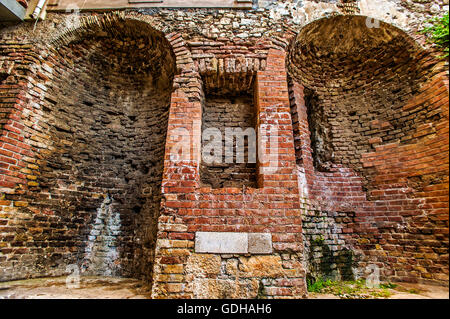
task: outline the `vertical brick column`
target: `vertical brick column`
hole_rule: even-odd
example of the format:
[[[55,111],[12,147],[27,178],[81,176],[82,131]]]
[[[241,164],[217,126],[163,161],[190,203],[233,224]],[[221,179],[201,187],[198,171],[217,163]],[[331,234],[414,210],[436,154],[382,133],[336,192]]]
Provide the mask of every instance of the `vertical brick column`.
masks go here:
[[[270,49],[268,55],[266,70],[257,72],[256,91],[256,102],[258,115],[257,124],[260,130],[264,127],[271,136],[259,136],[259,142],[272,156],[275,152],[277,156],[264,162],[264,158],[259,157],[259,183],[260,187],[286,187],[289,189],[297,187],[295,173],[293,176],[293,171],[295,167],[295,151],[293,142],[292,125],[290,111],[287,81],[287,75],[285,67],[285,52]],[[271,128],[276,135],[275,136],[270,132]],[[275,139],[277,144],[272,145]]]
[[[297,114],[298,128],[299,142],[298,142],[300,150],[299,150],[301,162],[304,170],[306,179],[309,187],[312,187],[313,183],[314,174],[314,170],[312,154],[310,135],[308,119],[307,110],[304,97],[304,86],[300,84],[295,81],[292,81],[292,85],[293,103],[292,107],[294,108],[293,113]]]
[[[273,234],[273,245],[275,250],[283,251],[290,250],[300,258],[289,261],[289,266],[282,264],[285,267],[298,270],[297,277],[280,279],[272,289],[273,295],[295,296],[299,297],[305,293],[304,269],[299,261],[303,252],[301,217],[298,184],[296,170],[296,163],[293,133],[285,62],[287,53],[271,48],[268,53],[266,70],[257,73],[256,92],[256,99],[258,114],[258,127],[265,126],[268,130],[275,127],[277,144],[275,148],[272,144],[272,133],[269,139],[269,144],[264,146],[272,152],[276,151],[278,155],[275,163],[259,163],[258,181],[264,192],[271,194],[286,194],[282,203],[273,199],[273,208],[285,208],[284,217],[291,218],[291,227],[285,234],[277,233]],[[270,167],[270,173],[263,172],[266,167]],[[268,140],[260,136],[260,143]]]
[[[184,209],[196,207],[195,193],[199,186],[199,173],[201,138],[201,117],[202,107],[199,94],[190,93],[190,87],[198,88],[201,86],[198,74],[194,72],[188,72],[177,77],[174,81],[178,87],[172,94],[171,101],[168,127],[162,188],[163,199],[161,204],[162,208],[158,224],[158,237],[155,258],[153,288],[153,297],[157,298],[172,297],[176,296],[186,298],[192,297],[186,290],[187,284],[184,269],[187,258],[193,246],[194,233],[188,231],[188,227],[183,221],[181,215]]]

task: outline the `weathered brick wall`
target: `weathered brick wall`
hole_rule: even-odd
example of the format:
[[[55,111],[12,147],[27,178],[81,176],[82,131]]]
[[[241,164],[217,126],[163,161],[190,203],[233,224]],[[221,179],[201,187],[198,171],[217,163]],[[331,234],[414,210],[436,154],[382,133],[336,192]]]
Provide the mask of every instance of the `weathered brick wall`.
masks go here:
[[[53,150],[47,155],[50,159],[40,165],[45,172],[37,179],[41,192],[49,194],[35,205],[60,210],[68,210],[72,216],[70,223],[78,227],[83,239],[88,238],[82,263],[89,273],[104,273],[105,268],[117,275],[149,275],[149,271],[143,260],[151,260],[154,249],[157,217],[159,213],[161,183],[170,94],[171,82],[165,83],[157,68],[167,69],[167,79],[173,74],[175,65],[170,66],[170,52],[164,50],[161,38],[156,33],[150,39],[139,31],[135,36],[118,34],[103,38],[94,38],[81,44],[72,45],[59,51],[59,60],[64,62],[55,65],[54,73],[61,75],[54,79],[54,87],[48,91],[53,100],[42,120],[55,127],[47,129]],[[98,220],[100,212],[95,212],[101,200],[110,196],[112,215],[106,220]],[[167,65],[151,59],[162,54],[167,54]],[[146,25],[129,23],[128,30],[136,30]],[[96,266],[104,259],[111,265]],[[114,260],[104,254],[113,254]],[[88,193],[92,198],[86,198]]]
[[[203,149],[208,145],[214,146],[217,152],[221,151],[219,163],[206,163],[202,160],[202,166],[200,172],[201,183],[205,186],[212,186],[213,188],[234,187],[256,187],[256,155],[254,159],[249,158],[249,143],[251,144],[250,149],[256,150],[256,134],[253,134],[255,141],[250,141],[251,137],[243,137],[242,153],[243,159],[240,159],[235,150],[239,143],[238,140],[241,137],[235,137],[229,133],[230,129],[237,130],[237,135],[240,136],[240,129],[244,132],[250,129],[255,133],[256,125],[256,109],[253,104],[253,97],[250,93],[245,95],[233,96],[227,95],[223,97],[207,96],[206,98],[202,121],[202,133],[209,129],[219,129],[221,134],[217,142],[214,136],[205,136],[202,140]],[[231,144],[232,148],[232,163],[226,163],[231,161],[226,161],[224,155]],[[230,143],[229,139],[233,139]]]
[[[314,44],[315,40],[327,26],[321,25],[309,36],[310,29],[302,30],[293,54],[292,72],[308,89],[291,81],[291,109],[293,113],[294,127],[298,133],[296,152],[299,165],[299,180],[303,180],[305,210],[303,222],[308,225],[304,234],[310,250],[307,267],[318,276],[344,276],[342,272],[333,272],[333,268],[340,269],[339,261],[341,254],[351,250],[348,266],[353,268],[353,276],[364,275],[364,269],[371,264],[379,266],[384,279],[391,280],[430,282],[448,284],[448,138],[447,134],[448,126],[448,78],[443,70],[443,62],[436,64],[434,57],[415,47],[393,49],[398,51],[387,55],[385,61],[374,47],[371,54],[360,50],[361,56],[350,55],[359,66],[346,67],[345,60],[338,58],[341,49],[346,50],[346,42],[340,47],[326,47],[326,41]],[[397,45],[408,45],[408,39],[400,40],[401,33],[394,30],[390,39]],[[339,34],[339,20],[332,24],[336,33],[325,32],[327,39]],[[356,23],[348,18],[335,17],[347,23]],[[358,32],[354,32],[355,37],[346,41],[357,41]],[[330,251],[332,261],[323,251]],[[340,61],[333,69],[329,64]],[[387,45],[383,52],[390,52]],[[427,151],[421,150],[427,144]],[[353,52],[357,45],[352,44]]]
[[[28,256],[30,249],[23,244],[24,234],[27,228],[20,224],[19,220],[31,220],[33,214],[22,207],[27,206],[27,202],[21,200],[14,196],[15,193],[24,194],[23,188],[27,186],[28,181],[26,175],[19,171],[30,164],[23,160],[32,157],[31,147],[22,133],[25,127],[21,116],[22,110],[26,108],[33,94],[37,94],[36,91],[29,92],[28,82],[26,77],[29,73],[34,57],[30,53],[32,46],[12,41],[2,45],[2,83],[1,87],[2,95],[2,102],[1,125],[2,129],[0,146],[1,150],[1,167],[0,186],[2,191],[1,198],[1,217],[2,221],[1,244],[2,253],[0,257],[2,278],[9,279],[17,278],[16,270],[26,272],[27,268],[26,263],[34,257]],[[24,185],[15,191],[17,184]]]
[[[332,162],[346,165],[360,171],[362,167],[359,157],[381,143],[387,143],[397,140],[406,141],[409,130],[413,130],[425,120],[426,108],[413,114],[402,114],[400,110],[405,102],[417,94],[418,86],[434,73],[432,58],[423,53],[414,55],[415,45],[399,31],[382,24],[379,28],[367,29],[365,18],[345,17],[340,16],[330,19],[325,23],[313,23],[302,30],[299,39],[307,39],[304,43],[299,40],[295,49],[302,54],[292,56],[295,72],[309,90],[305,95],[306,102],[309,106],[308,114],[312,145],[315,151],[314,158],[316,166],[323,170]],[[352,36],[340,41],[340,45],[333,48],[331,43],[336,43],[348,27],[355,32]],[[364,41],[364,46],[359,45],[358,41]],[[329,38],[324,40],[325,33]],[[331,34],[330,27],[334,30]]]
[[[277,297],[299,297],[305,294],[305,279],[301,259],[302,244],[297,183],[295,173],[295,162],[292,131],[289,109],[285,67],[285,57],[283,51],[271,50],[268,55],[266,71],[258,71],[255,90],[258,124],[268,124],[277,128],[280,145],[280,153],[277,164],[269,162],[264,165],[276,165],[277,171],[272,174],[260,175],[258,181],[260,188],[222,188],[200,187],[199,182],[200,178],[198,170],[200,159],[201,118],[202,102],[200,91],[196,100],[191,101],[180,88],[172,95],[171,114],[169,121],[169,141],[177,142],[183,136],[174,129],[185,128],[184,135],[193,136],[190,155],[182,161],[170,161],[171,143],[167,144],[163,189],[165,199],[159,227],[153,294],[155,298],[180,296],[189,297],[239,297],[254,298],[258,296]],[[265,256],[244,256],[199,254],[194,252],[194,236],[197,231],[213,232],[227,232],[272,233],[274,254]],[[194,73],[191,77],[192,82],[199,78]],[[180,181],[179,174],[184,174],[185,178]]]
[[[97,274],[152,276],[146,261],[153,259],[157,222],[161,197],[160,193],[171,84],[170,79],[174,72],[175,64],[164,38],[156,33],[151,37],[143,24],[130,22],[124,24],[114,33],[114,24],[101,37],[91,36],[80,42],[61,47],[46,56],[45,62],[28,51],[23,58],[27,60],[31,55],[36,64],[27,71],[26,107],[9,110],[2,140],[6,164],[2,182],[10,190],[2,197],[7,208],[8,227],[3,229],[4,239],[9,244],[1,251],[6,262],[2,268],[2,278],[23,278],[31,276],[64,273],[67,264],[78,264],[86,273]],[[164,55],[166,64],[153,60]],[[129,57],[132,51],[132,59],[123,64],[124,56]],[[10,55],[19,54],[20,45]],[[12,122],[15,115],[21,125]]]
[[[51,14],[33,30],[33,22],[1,29],[0,86],[1,108],[0,175],[0,280],[66,273],[67,264],[95,259],[95,269],[110,271],[120,264],[122,275],[153,277],[153,297],[299,297],[305,294],[306,270],[313,276],[330,275],[338,277],[365,276],[366,265],[380,265],[384,280],[426,281],[448,285],[448,160],[448,107],[448,78],[429,52],[415,46],[409,35],[423,45],[424,37],[415,32],[436,9],[432,2],[400,4],[370,0],[357,2],[358,8],[327,1],[304,1],[304,6],[292,7],[285,1],[261,4],[259,10],[139,10],[106,16],[87,12],[80,28],[67,28],[66,14]],[[247,88],[255,77],[253,93],[257,126],[277,127],[280,151],[275,174],[261,174],[257,165],[256,188],[228,187],[215,189],[201,184],[201,119],[208,116],[208,93],[230,97],[230,93]],[[350,60],[344,50],[330,55],[345,34],[329,31],[329,41],[314,40],[322,49],[297,57],[295,38],[303,26],[325,17],[359,12],[401,27],[388,29],[391,41],[374,41],[372,37],[355,44],[362,50]],[[196,254],[194,238],[197,231],[271,233],[274,253],[267,255]],[[144,52],[152,46],[130,33],[124,18],[143,21],[137,26],[145,33],[160,35],[150,42],[162,44],[164,34],[170,44],[159,58],[167,68],[160,71]],[[173,146],[186,137],[190,157],[177,162]],[[118,259],[102,256],[105,241],[123,242],[116,246]],[[170,58],[172,50],[177,62],[172,92],[164,87],[173,73]],[[378,34],[376,30],[362,32],[357,24],[356,35]],[[159,75],[143,80],[142,72]],[[87,173],[100,171],[95,182]],[[118,221],[116,212],[120,212],[121,232],[117,233]],[[158,218],[159,188],[163,197]],[[328,127],[331,134],[323,134],[319,127]],[[168,120],[166,106],[171,92]],[[165,152],[160,151],[167,133]],[[114,34],[103,34],[113,26]],[[292,79],[288,91],[287,72]],[[379,51],[377,59],[367,58]],[[157,243],[151,243],[157,230]],[[70,61],[78,62],[72,70]]]
[[[308,210],[302,217],[303,232],[305,240],[305,263],[308,267],[307,272],[307,277],[311,282],[319,278],[335,280],[353,280],[361,274],[355,273],[359,268],[360,252],[355,251],[354,247],[348,246],[351,241],[351,227],[355,224],[353,212],[342,212],[314,210]]]

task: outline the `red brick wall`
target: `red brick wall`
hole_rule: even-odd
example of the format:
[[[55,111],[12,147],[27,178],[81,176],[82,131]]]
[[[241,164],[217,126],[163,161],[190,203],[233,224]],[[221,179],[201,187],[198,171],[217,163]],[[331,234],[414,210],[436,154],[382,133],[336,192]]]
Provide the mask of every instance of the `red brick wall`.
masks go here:
[[[268,296],[300,296],[305,293],[304,273],[299,258],[302,252],[301,223],[299,207],[294,150],[284,61],[285,55],[282,51],[270,50],[267,59],[267,70],[258,72],[255,93],[258,115],[258,124],[275,126],[279,129],[277,137],[280,147],[276,174],[259,174],[259,188],[231,188],[213,189],[199,186],[200,141],[201,135],[200,125],[202,105],[200,92],[192,102],[180,87],[172,96],[169,130],[163,184],[163,192],[165,199],[161,216],[159,220],[158,246],[155,267],[156,274],[153,292],[155,297],[172,297],[176,296],[193,297],[191,285],[196,275],[185,270],[189,258],[194,258],[193,241],[196,231],[217,232],[272,232],[273,247],[275,255],[288,254],[293,256],[286,260],[279,260],[283,267],[292,270],[282,282],[274,275],[274,281],[263,286]],[[174,129],[185,129],[186,136],[191,143],[191,156],[180,162],[172,161],[174,141],[178,141],[181,137]],[[192,88],[192,83],[198,83],[198,75],[193,73],[184,75],[191,82],[182,81]],[[259,276],[249,274],[251,278]],[[173,272],[175,264],[177,271]]]
[[[412,113],[417,109],[426,110],[428,120],[409,132],[407,137],[408,143],[391,143],[375,146],[375,151],[363,154],[361,161],[364,168],[372,168],[362,175],[342,165],[336,165],[328,172],[315,171],[312,161],[306,110],[303,99],[303,86],[293,82],[291,91],[295,117],[298,117],[298,133],[302,142],[297,153],[300,157],[301,176],[305,175],[306,184],[304,190],[310,209],[322,212],[337,212],[333,224],[339,229],[336,235],[343,241],[338,244],[327,236],[324,241],[339,250],[347,247],[355,251],[359,260],[352,265],[363,276],[364,268],[372,263],[380,266],[382,278],[386,280],[448,284],[448,144],[448,78],[445,72],[437,74],[424,84],[416,96],[404,104],[403,110]],[[313,232],[305,235],[311,243],[322,232]],[[364,191],[364,180],[369,180],[369,192]],[[310,221],[311,214],[306,213],[303,222]]]
[[[31,273],[38,274],[37,263],[34,257],[38,254],[45,255],[45,249],[39,246],[38,229],[47,222],[51,222],[53,217],[50,211],[28,207],[30,202],[28,191],[37,185],[35,181],[39,173],[39,159],[35,155],[35,145],[38,139],[38,128],[36,124],[38,122],[39,104],[44,95],[43,87],[38,85],[38,81],[44,83],[48,78],[45,71],[40,71],[33,75],[31,71],[33,63],[37,62],[31,46],[18,43],[10,43],[2,46],[2,65],[7,66],[3,71],[6,75],[1,86],[6,98],[2,100],[0,147],[1,158],[0,181],[0,188],[2,193],[0,215],[1,223],[0,248],[1,252],[0,261],[3,265],[0,269],[1,277],[5,279],[13,279],[26,278]],[[59,254],[67,250],[64,248],[55,248],[52,253]]]
[[[28,91],[27,82],[24,76],[18,75],[18,68],[26,73],[31,63],[29,59],[29,45],[21,45],[19,42],[12,45],[2,45],[0,49],[2,54],[0,62],[2,66],[1,70],[0,89],[1,98],[0,125],[1,132],[0,143],[0,151],[2,163],[0,179],[0,188],[12,188],[18,183],[27,184],[25,175],[20,173],[19,170],[27,165],[23,161],[23,156],[30,156],[30,146],[24,143],[25,136],[22,133],[25,124],[22,122],[21,113],[32,94],[25,94]],[[40,91],[37,87],[33,93],[36,95]]]
[[[364,17],[338,16],[313,22],[300,31],[289,52],[290,75],[296,79],[290,84],[290,94],[301,200],[305,210],[303,216],[306,258],[309,262],[310,272],[328,271],[339,278],[340,267],[344,273],[351,267],[355,276],[364,276],[369,265],[376,264],[380,269],[382,277],[387,280],[417,281],[448,284],[448,76],[443,63],[433,52],[424,50],[402,31],[382,22],[379,28],[367,28]],[[350,37],[341,37],[347,30],[353,30]],[[371,42],[364,41],[365,37],[372,37]]]
[[[169,102],[176,57],[170,47],[180,48],[175,39],[172,47],[163,34],[147,28],[141,23],[129,20],[119,22],[122,29],[102,45],[98,45],[102,40],[91,38],[68,44],[59,45],[57,50],[11,42],[1,46],[1,84],[0,187],[1,191],[0,210],[0,277],[4,280],[65,274],[68,263],[79,265],[81,274],[85,270],[84,253],[92,251],[89,244],[97,245],[96,235],[104,226],[106,217],[112,224],[110,246],[117,257],[106,273],[125,276],[151,277],[151,268],[147,263],[152,259],[156,234],[155,228],[160,204],[160,190]],[[164,86],[157,89],[157,93],[149,91],[156,83],[148,84],[148,70],[133,72],[123,68],[142,66],[142,60],[149,61],[148,54],[155,58],[160,49],[166,53],[158,55],[168,63],[156,63],[165,74],[158,83]],[[112,198],[112,216],[99,218],[99,209]],[[135,47],[124,45],[135,28],[145,33],[145,40],[134,31]],[[117,63],[119,56],[126,55],[131,48],[134,54],[129,64]],[[152,33],[154,42],[151,46],[146,42]],[[132,260],[142,260],[140,266]],[[110,22],[109,29],[117,26]]]
[[[383,109],[379,120],[361,120],[361,126],[372,132],[356,148],[342,151],[344,162],[337,161],[326,171],[317,170],[314,165],[309,124],[311,117],[304,100],[305,90],[301,84],[291,81],[288,86],[285,59],[287,40],[278,38],[251,40],[218,37],[213,40],[196,35],[186,41],[179,32],[166,35],[176,57],[177,73],[171,98],[163,171],[161,215],[158,220],[156,259],[151,252],[143,258],[142,265],[154,268],[153,297],[301,297],[305,292],[305,265],[314,264],[317,275],[334,265],[341,275],[359,271],[363,276],[367,265],[376,264],[381,268],[383,278],[389,280],[423,281],[444,284],[448,282],[448,78],[434,69],[435,60],[423,51],[415,62],[402,65],[407,72],[401,74],[405,79],[411,74],[421,79],[396,105],[397,109]],[[40,191],[38,182],[42,175],[54,173],[43,165],[51,152],[41,145],[43,140],[53,141],[46,134],[50,121],[41,115],[56,98],[46,91],[54,84],[52,66],[65,62],[57,52],[9,41],[1,46],[0,123],[0,186],[2,193],[0,200],[0,259],[2,280],[36,276],[65,274],[65,265],[76,261],[76,252],[87,243],[76,239],[81,231],[71,226],[84,221],[57,214],[47,206],[29,205],[49,195]],[[201,138],[202,112],[206,88],[223,89],[229,93],[256,73],[254,92],[258,124],[277,128],[278,154],[275,173],[258,175],[258,188],[230,188],[214,189],[200,186]],[[264,232],[272,234],[274,254],[238,256],[194,253],[194,240],[196,231],[245,232]],[[184,136],[190,155],[182,161],[175,161],[173,146]],[[56,43],[63,46],[88,36],[82,29],[80,34],[71,31],[62,35]],[[369,79],[374,74],[389,74],[384,80],[390,80],[393,72],[365,68],[361,62],[356,65]],[[391,133],[384,113],[389,113],[406,128]],[[312,250],[324,248],[315,244],[323,242],[334,253],[310,259]],[[70,191],[51,199],[63,202],[72,198]],[[407,56],[406,51],[396,46],[400,41],[392,41],[393,50]],[[349,137],[339,140],[339,146],[354,145]],[[324,80],[312,72],[306,72],[311,80]],[[102,19],[97,17],[86,22],[88,28]],[[321,64],[316,62],[311,70],[320,70]],[[388,65],[392,62],[389,55],[384,62]],[[341,119],[346,120],[348,114],[340,113]],[[336,70],[331,63],[328,70]]]

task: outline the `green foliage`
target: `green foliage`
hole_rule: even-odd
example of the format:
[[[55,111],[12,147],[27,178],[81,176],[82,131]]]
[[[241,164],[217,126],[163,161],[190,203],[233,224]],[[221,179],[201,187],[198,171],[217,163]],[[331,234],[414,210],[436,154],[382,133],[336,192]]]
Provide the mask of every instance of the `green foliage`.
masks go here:
[[[410,289],[409,288],[408,293],[413,294],[419,294],[419,291],[413,288],[414,289]]]
[[[324,288],[332,286],[335,283],[330,280],[329,279],[325,281],[321,278],[320,278],[316,280],[307,280],[307,288],[308,292],[312,292],[321,293]]]
[[[379,288],[367,288],[365,279],[361,279],[354,281],[340,281],[324,280],[321,278],[314,280],[315,279],[307,280],[307,286],[308,292],[313,293],[329,293],[338,296],[342,298],[360,298],[364,299],[371,298],[388,298],[393,294],[388,290],[396,287],[397,285],[389,283],[381,284]]]
[[[317,238],[313,240],[313,243],[318,246],[321,246],[323,244],[325,239],[324,239],[323,235],[320,235],[320,237],[317,237]]]
[[[376,298],[388,298],[393,294],[387,290],[389,289],[384,288],[384,289],[373,291],[370,292],[371,296],[375,297]]]
[[[380,288],[387,289],[393,289],[397,287],[397,285],[389,282],[387,283],[382,283],[380,284]]]
[[[445,54],[444,57],[449,57],[449,12],[447,12],[441,17],[435,17],[427,22],[432,23],[432,26],[426,27],[419,32],[425,34],[429,37],[430,42],[434,43],[443,49]]]

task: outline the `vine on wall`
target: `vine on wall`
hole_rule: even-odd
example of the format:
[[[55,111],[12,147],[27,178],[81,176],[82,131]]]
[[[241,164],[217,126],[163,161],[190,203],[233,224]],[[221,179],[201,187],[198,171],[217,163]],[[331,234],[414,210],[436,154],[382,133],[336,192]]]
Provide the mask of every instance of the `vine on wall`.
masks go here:
[[[443,49],[444,53],[444,57],[449,57],[449,12],[447,12],[441,17],[436,17],[428,21],[433,25],[426,27],[423,30],[419,31],[429,37],[429,41],[435,44],[439,47]]]

